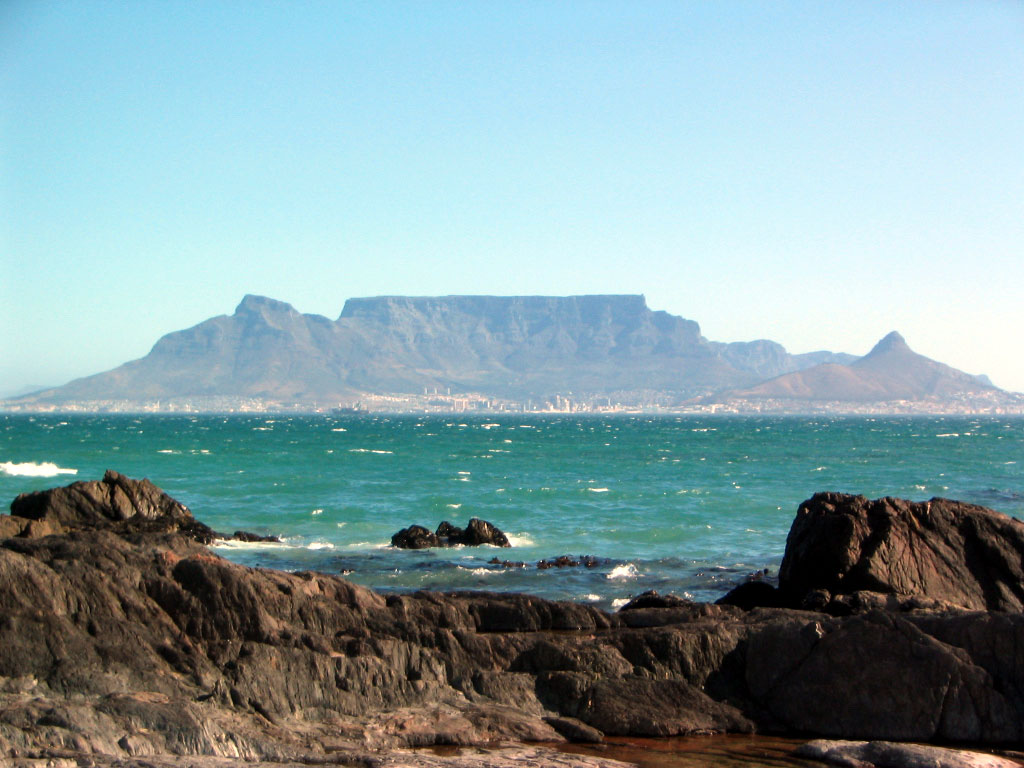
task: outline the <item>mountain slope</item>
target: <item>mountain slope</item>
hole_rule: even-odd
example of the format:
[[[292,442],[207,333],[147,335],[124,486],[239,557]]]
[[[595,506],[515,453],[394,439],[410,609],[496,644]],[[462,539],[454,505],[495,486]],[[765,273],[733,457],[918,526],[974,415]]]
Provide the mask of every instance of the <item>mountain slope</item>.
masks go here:
[[[980,377],[975,377],[913,352],[899,333],[892,332],[878,342],[868,354],[847,365],[828,363],[780,376],[753,387],[729,392],[728,397],[751,399],[778,399],[862,402],[899,400],[919,400],[925,398],[948,398],[962,395],[1000,391]]]
[[[103,373],[34,395],[31,399],[49,402],[215,396],[272,398],[296,403],[352,399],[363,393],[420,393],[435,387],[509,398],[545,397],[556,393],[613,394],[627,399],[639,392],[657,392],[677,401],[727,387],[745,386],[834,357],[831,353],[794,356],[773,341],[726,344],[706,341],[696,322],[648,308],[642,295],[605,295],[561,297],[519,296],[374,297],[349,299],[336,322],[318,315],[302,314],[284,302],[249,294],[230,316],[219,316],[161,338],[147,356]]]

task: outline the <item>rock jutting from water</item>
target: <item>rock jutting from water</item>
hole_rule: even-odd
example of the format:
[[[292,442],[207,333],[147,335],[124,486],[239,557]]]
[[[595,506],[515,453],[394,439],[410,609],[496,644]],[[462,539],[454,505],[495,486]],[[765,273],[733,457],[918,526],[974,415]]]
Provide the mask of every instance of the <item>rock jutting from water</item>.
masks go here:
[[[878,599],[844,600],[844,612],[702,604],[651,596],[614,615],[585,605],[520,595],[473,592],[382,595],[336,576],[246,568],[222,559],[203,545],[204,530],[187,509],[150,484],[110,472],[103,479],[18,498],[0,529],[0,757],[98,764],[216,765],[217,757],[268,763],[438,765],[436,756],[394,752],[412,746],[599,740],[603,735],[666,736],[716,732],[776,732],[842,739],[1018,745],[1024,740],[1024,614],[965,606],[976,585],[987,585],[993,557],[967,557],[961,592],[946,584],[934,598],[931,572],[917,569],[922,578],[886,583],[875,568],[869,581],[802,582],[803,542],[814,540],[818,525],[851,543],[860,540],[860,555],[879,554],[899,574],[896,539],[868,524],[879,507],[831,495],[803,507],[787,547],[784,586],[787,599],[827,607],[852,584],[873,586]],[[915,550],[943,551],[936,537],[976,531],[1012,537],[1019,525],[989,510],[933,500],[927,514],[956,513],[954,529],[927,524],[917,509]],[[1011,567],[1016,544],[991,542],[1007,560],[995,570]],[[859,559],[846,558],[824,574],[852,574]],[[804,600],[803,587],[830,591],[829,601]],[[837,526],[831,512],[815,513],[826,502],[851,525]],[[883,499],[885,508],[902,509],[910,503]],[[471,765],[464,756],[449,758],[452,765]],[[984,586],[982,594],[1002,594],[999,588]],[[543,749],[530,757],[543,765]]]
[[[872,499],[848,494],[819,493],[801,504],[791,528],[779,574],[778,589],[754,581],[741,585],[719,602],[750,607],[757,605],[815,609],[834,614],[850,614],[856,609],[918,607],[1020,612],[1024,609],[1024,523],[987,508],[939,498],[921,503],[892,498]]]
[[[391,539],[392,546],[403,549],[421,549],[439,547],[492,545],[506,548],[512,547],[505,533],[489,522],[472,517],[464,530],[446,521],[442,521],[434,532],[420,525],[413,525],[396,532]]]

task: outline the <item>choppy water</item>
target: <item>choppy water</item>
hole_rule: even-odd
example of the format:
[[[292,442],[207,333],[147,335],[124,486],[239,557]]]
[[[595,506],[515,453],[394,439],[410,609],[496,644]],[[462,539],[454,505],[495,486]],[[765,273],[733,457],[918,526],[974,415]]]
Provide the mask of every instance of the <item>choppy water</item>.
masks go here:
[[[975,502],[1024,518],[1024,418],[587,417],[522,415],[478,418],[393,416],[0,416],[0,499],[81,479],[98,479],[107,468],[155,482],[218,531],[242,529],[283,536],[284,545],[220,546],[223,555],[249,565],[346,573],[354,581],[385,589],[479,589],[525,591],[549,597],[589,601],[606,609],[647,588],[713,600],[752,570],[777,568],[797,505],[819,489],[923,499],[942,496]],[[392,533],[414,522],[433,528],[443,519],[462,526],[473,516],[489,520],[510,534],[515,547],[401,551],[388,546]],[[533,563],[565,554],[596,556],[598,567],[538,570]],[[494,557],[527,562],[528,568],[506,568],[488,563]]]

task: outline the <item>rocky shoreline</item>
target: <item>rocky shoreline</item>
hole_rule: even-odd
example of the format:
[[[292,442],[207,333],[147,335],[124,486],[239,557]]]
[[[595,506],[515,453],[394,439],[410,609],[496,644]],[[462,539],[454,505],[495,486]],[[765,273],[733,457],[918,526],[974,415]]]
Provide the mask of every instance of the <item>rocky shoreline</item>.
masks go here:
[[[654,598],[612,615],[587,606],[513,594],[479,593],[381,595],[336,576],[251,569],[224,560],[205,547],[210,530],[154,485],[110,472],[101,480],[20,496],[0,525],[0,758],[26,765],[230,765],[234,764],[517,765],[611,766],[614,760],[550,752],[531,743],[598,742],[604,737],[760,732],[870,741],[909,741],[1017,748],[1024,740],[1024,524],[988,509],[940,499],[924,503],[819,493],[800,507],[790,535],[777,589],[763,583],[744,585],[715,605]],[[493,751],[443,758],[406,749],[434,745],[460,745]],[[877,749],[845,761],[892,753]]]

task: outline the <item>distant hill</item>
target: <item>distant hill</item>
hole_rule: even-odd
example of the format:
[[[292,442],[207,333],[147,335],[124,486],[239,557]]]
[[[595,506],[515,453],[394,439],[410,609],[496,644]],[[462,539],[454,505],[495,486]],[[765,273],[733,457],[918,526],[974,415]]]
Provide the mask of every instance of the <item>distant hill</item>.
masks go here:
[[[696,322],[649,308],[641,295],[379,297],[349,299],[337,320],[298,312],[286,302],[247,294],[231,316],[219,316],[160,338],[147,356],[114,369],[6,402],[8,407],[88,406],[92,403],[160,401],[221,402],[248,398],[265,402],[327,406],[374,396],[473,393],[481,397],[539,404],[558,395],[583,403],[655,404],[666,407],[690,405],[713,394],[720,398],[869,402],[895,399],[956,397],[966,392],[1000,392],[988,383],[912,353],[898,333],[889,335],[865,358],[827,352],[792,355],[774,341],[722,343],[705,340]]]
[[[542,398],[558,393],[626,396],[637,391],[659,392],[675,402],[730,386],[745,386],[823,361],[850,359],[827,352],[793,356],[777,343],[765,340],[726,344],[706,341],[696,322],[649,308],[641,295],[491,297],[477,296],[353,298],[347,301],[338,320],[298,312],[287,303],[248,294],[230,316],[219,316],[161,338],[146,357],[32,396],[35,400],[53,402],[222,396],[268,398],[304,402],[350,400],[366,393],[421,393],[425,390],[476,392],[502,398]]]
[[[734,390],[724,394],[727,399],[778,399],[798,401],[841,401],[855,403],[904,400],[914,401],[928,398],[942,400],[970,395],[980,395],[1000,392],[986,377],[970,375],[913,352],[899,332],[892,332],[879,341],[868,354],[848,364],[827,363],[779,376],[750,388]]]

